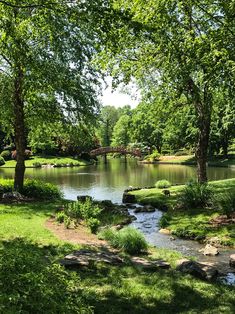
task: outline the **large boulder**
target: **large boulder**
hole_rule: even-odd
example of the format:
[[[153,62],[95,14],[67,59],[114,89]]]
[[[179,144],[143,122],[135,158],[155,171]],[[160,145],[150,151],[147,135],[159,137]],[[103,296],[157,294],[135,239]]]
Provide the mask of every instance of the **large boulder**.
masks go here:
[[[126,192],[124,192],[123,195],[122,202],[125,203],[136,203],[136,199],[135,195],[130,194]]]
[[[176,270],[186,274],[189,274],[197,278],[204,280],[208,280],[208,281],[212,280],[217,277],[218,273],[218,270],[210,263],[201,263],[185,259],[178,260]]]

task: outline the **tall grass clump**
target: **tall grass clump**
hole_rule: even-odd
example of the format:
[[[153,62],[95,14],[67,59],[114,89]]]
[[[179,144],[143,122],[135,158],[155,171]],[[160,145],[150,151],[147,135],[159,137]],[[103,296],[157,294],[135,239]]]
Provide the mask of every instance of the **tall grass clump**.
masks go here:
[[[1,155],[0,158],[0,166],[4,165],[5,163],[5,161],[3,157]]]
[[[171,183],[167,180],[163,179],[164,180],[160,180],[155,183],[155,187],[160,189],[167,188],[171,187]]]
[[[212,187],[205,183],[201,184],[197,182],[193,181],[192,181],[187,184],[186,185],[181,194],[179,198],[179,201],[183,207],[188,208],[204,208],[212,205],[214,193]]]
[[[116,248],[120,249],[129,254],[132,255],[138,254],[146,251],[148,247],[147,243],[142,233],[134,228],[130,227],[125,227],[119,231],[115,231],[110,229],[108,229],[102,232],[101,237],[110,243],[110,245]]]
[[[217,198],[217,203],[220,209],[223,213],[223,214],[227,215],[228,218],[230,218],[235,211],[235,193],[233,192],[226,192],[224,193],[218,197]]]

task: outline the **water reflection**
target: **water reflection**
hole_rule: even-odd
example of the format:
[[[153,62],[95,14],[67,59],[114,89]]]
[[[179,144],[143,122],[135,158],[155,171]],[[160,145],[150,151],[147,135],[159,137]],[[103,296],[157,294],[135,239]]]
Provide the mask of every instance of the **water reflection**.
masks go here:
[[[66,198],[75,199],[78,194],[87,194],[92,196],[97,199],[110,199],[115,202],[120,202],[122,195],[124,189],[130,186],[152,186],[158,179],[166,179],[174,183],[183,183],[196,178],[196,168],[192,166],[174,165],[150,165],[138,164],[135,159],[129,159],[127,164],[123,159],[111,159],[105,165],[102,160],[96,165],[83,167],[65,168],[50,168],[38,169],[28,168],[26,171],[26,177],[40,179],[57,184],[62,188]],[[208,176],[210,180],[225,179],[235,177],[235,168],[220,168],[212,167],[208,169]],[[0,176],[6,178],[13,178],[14,174],[14,169],[8,169],[0,168]]]

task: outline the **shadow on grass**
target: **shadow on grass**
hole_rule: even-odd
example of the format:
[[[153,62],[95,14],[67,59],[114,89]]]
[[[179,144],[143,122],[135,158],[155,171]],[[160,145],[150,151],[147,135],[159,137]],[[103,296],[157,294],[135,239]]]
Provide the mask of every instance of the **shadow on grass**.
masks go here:
[[[84,307],[88,309],[83,313],[90,313],[89,309],[85,306],[81,296],[82,296],[80,281],[79,277],[73,273],[66,272],[57,262],[53,262],[62,254],[70,250],[69,246],[47,246],[41,247],[23,239],[15,239],[10,241],[4,241],[0,242],[0,313],[80,313]]]
[[[234,313],[234,290],[228,287],[208,284],[180,274],[173,271],[158,271],[153,273],[145,272],[131,266],[115,267],[96,264],[91,268],[74,271],[67,271],[57,263],[59,258],[73,250],[72,246],[65,245],[59,246],[39,246],[23,239],[16,239],[0,242],[0,313],[91,313],[91,306],[95,313],[109,314],[122,313],[204,313]]]
[[[80,273],[85,285],[92,289],[88,298],[87,302],[94,307],[96,313],[140,313],[138,314],[147,313],[165,313],[220,313],[220,308],[224,310],[224,313],[229,313],[234,311],[234,289],[221,286],[208,284],[183,275],[174,271],[159,271],[154,273],[144,272],[132,267],[110,268],[99,268]]]

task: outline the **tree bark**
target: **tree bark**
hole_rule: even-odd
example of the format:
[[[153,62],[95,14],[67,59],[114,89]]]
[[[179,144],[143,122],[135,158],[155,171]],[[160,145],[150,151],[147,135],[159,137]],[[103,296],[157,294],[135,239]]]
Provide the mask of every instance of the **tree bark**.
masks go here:
[[[22,191],[24,182],[25,164],[25,154],[26,144],[25,133],[24,110],[24,104],[22,88],[23,82],[23,73],[22,69],[18,66],[17,73],[14,83],[14,100],[13,98],[14,106],[14,124],[15,142],[17,154],[17,161],[15,170],[14,185],[14,189],[17,191]]]
[[[210,126],[211,118],[210,109],[210,105],[206,103],[206,104],[200,102],[196,106],[197,111],[198,115],[198,125],[199,129],[198,134],[198,138],[195,155],[196,156],[197,164],[197,173],[198,181],[199,183],[203,183],[207,182],[207,159],[209,142]]]

